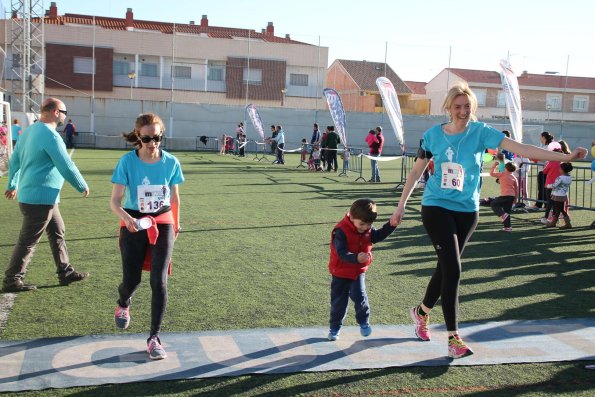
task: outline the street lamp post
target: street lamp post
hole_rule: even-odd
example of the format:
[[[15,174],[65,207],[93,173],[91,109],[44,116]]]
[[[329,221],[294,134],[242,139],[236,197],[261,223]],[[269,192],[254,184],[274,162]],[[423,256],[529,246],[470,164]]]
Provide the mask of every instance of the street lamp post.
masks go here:
[[[132,101],[133,97],[133,84],[134,80],[136,77],[136,73],[134,72],[130,72],[128,73],[128,77],[130,80],[130,98]]]
[[[282,94],[281,106],[284,106],[284,102],[286,93],[287,93],[287,89],[285,88],[284,88],[281,90]]]

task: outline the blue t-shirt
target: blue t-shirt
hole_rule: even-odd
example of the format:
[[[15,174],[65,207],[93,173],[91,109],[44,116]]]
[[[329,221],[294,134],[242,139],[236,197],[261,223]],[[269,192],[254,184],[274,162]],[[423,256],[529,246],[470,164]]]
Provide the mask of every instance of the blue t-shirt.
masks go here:
[[[20,125],[13,125],[12,124],[11,129],[12,140],[17,141],[19,140],[20,136],[22,133],[22,129]]]
[[[139,158],[136,150],[134,150],[121,157],[113,173],[111,181],[116,184],[120,184],[126,186],[123,208],[139,211],[145,213],[155,213],[160,212],[161,208],[165,206],[169,206],[171,187],[185,182],[179,161],[176,157],[161,149],[161,160],[155,163],[146,163]],[[139,185],[145,192],[145,196],[153,194],[153,197],[138,197]],[[160,198],[156,203],[155,199],[158,197]],[[165,197],[165,202],[160,199]]]
[[[422,205],[429,206],[439,206],[450,210],[464,212],[474,212],[479,210],[480,178],[482,163],[482,156],[486,148],[495,149],[505,136],[502,132],[482,122],[470,122],[464,132],[452,135],[446,134],[443,130],[443,124],[437,125],[426,131],[423,136],[422,149],[432,153],[435,166],[435,173],[427,180],[422,200]],[[442,177],[442,164],[449,161],[448,155],[452,156],[452,162],[460,164],[464,171],[463,190],[447,189],[441,187]]]

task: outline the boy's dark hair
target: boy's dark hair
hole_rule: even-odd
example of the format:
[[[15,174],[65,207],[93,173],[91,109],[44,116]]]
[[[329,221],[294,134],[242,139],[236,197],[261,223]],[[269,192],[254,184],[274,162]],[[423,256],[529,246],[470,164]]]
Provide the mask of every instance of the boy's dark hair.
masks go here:
[[[508,138],[512,137],[511,136],[511,133],[507,130],[502,130],[502,133]]]
[[[509,171],[510,172],[515,172],[517,168],[516,164],[512,162],[507,162],[505,165],[505,169]]]
[[[570,173],[573,169],[572,163],[564,162],[560,164],[560,168],[566,173]]]
[[[360,220],[366,223],[372,223],[377,219],[377,214],[376,203],[370,199],[366,198],[364,199],[359,199],[353,202],[350,208],[349,214],[352,218]]]

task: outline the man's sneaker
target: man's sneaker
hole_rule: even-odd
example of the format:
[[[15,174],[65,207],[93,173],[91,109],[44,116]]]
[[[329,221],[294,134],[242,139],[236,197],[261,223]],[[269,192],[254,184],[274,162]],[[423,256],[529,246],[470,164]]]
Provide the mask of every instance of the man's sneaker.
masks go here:
[[[545,225],[546,225],[551,221],[547,218],[544,217],[540,219],[540,223],[544,224]]]
[[[130,321],[129,307],[122,307],[118,305],[116,308],[115,313],[115,321],[116,327],[120,328],[121,329],[125,329],[129,327]]]
[[[372,327],[369,324],[365,323],[367,324],[360,325],[360,333],[363,337],[367,337],[371,335],[372,331]]]
[[[23,292],[36,290],[38,288],[34,285],[30,284],[26,284],[20,279],[18,279],[8,283],[4,282],[3,285],[2,292],[9,293]]]
[[[163,359],[167,357],[167,355],[165,351],[161,345],[159,337],[154,335],[148,339],[147,344],[147,351],[150,358],[154,360],[158,360]]]
[[[329,341],[336,341],[339,337],[340,330],[334,330],[330,329],[327,337]]]
[[[429,315],[427,314],[423,316],[419,315],[418,310],[418,306],[414,306],[410,311],[410,316],[414,323],[415,327],[415,334],[423,341],[429,341],[431,337],[429,329]]]
[[[509,213],[505,213],[499,218],[501,218],[501,222],[504,223],[509,217],[510,216]]]
[[[448,349],[448,356],[455,359],[465,357],[473,354],[474,352],[467,346],[465,344],[459,336],[458,334],[453,337],[449,338]]]
[[[512,227],[503,227],[501,230],[504,232],[512,232],[513,228],[512,230]]]
[[[82,272],[72,271],[72,272],[65,276],[59,275],[59,281],[60,285],[65,286],[69,285],[70,283],[80,281],[85,279],[89,277],[89,273],[87,272]]]

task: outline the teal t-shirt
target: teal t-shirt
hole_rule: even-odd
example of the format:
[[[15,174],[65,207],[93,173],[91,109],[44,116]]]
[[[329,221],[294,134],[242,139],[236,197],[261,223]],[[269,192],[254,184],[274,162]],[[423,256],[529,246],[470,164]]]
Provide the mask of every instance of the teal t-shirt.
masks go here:
[[[422,149],[433,154],[435,172],[426,183],[422,200],[422,205],[429,206],[439,206],[450,210],[464,212],[474,212],[479,210],[480,184],[480,177],[483,154],[487,148],[494,149],[498,147],[505,136],[502,132],[482,122],[470,122],[465,130],[461,133],[453,135],[446,134],[443,130],[444,124],[436,125],[425,132],[423,136]],[[449,162],[449,155],[453,162],[461,165],[464,171],[464,176],[462,190],[441,188],[443,163]]]
[[[54,205],[60,201],[59,195],[65,179],[78,191],[82,192],[88,189],[88,185],[67,152],[64,142],[53,126],[41,122],[37,122],[26,129],[21,136],[10,159],[9,166],[8,190],[17,190],[18,199],[20,203],[40,205]]]
[[[12,124],[11,129],[12,140],[17,141],[18,141],[22,132],[22,130],[21,126],[17,125],[13,125]]]
[[[162,207],[170,205],[170,197],[171,187],[185,182],[180,163],[176,157],[161,149],[161,160],[155,163],[146,163],[139,158],[135,149],[120,158],[112,176],[111,182],[126,186],[123,208],[134,210],[149,214],[158,212]]]

